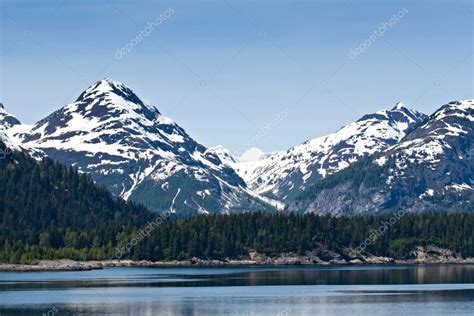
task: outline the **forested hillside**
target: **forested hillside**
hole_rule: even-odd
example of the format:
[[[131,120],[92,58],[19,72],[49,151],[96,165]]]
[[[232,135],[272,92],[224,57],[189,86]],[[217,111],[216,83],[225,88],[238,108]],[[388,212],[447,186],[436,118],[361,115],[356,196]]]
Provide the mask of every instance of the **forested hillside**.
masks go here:
[[[346,248],[356,248],[384,223],[394,219],[389,215],[373,217],[335,217],[295,213],[286,214],[250,213],[223,215],[203,215],[188,219],[167,218],[154,227],[147,235],[137,238],[137,234],[151,221],[156,220],[157,215],[140,206],[114,199],[106,189],[96,185],[88,176],[48,159],[38,162],[23,153],[6,151],[4,145],[0,142],[0,149],[4,154],[0,160],[0,262],[29,262],[35,259],[56,259],[67,258],[81,260],[115,258],[116,251],[134,239],[140,239],[122,258],[153,260],[181,260],[193,258],[212,259],[239,258],[253,251],[272,256],[284,252],[302,253],[323,248],[338,252]],[[416,245],[434,245],[459,252],[465,256],[474,256],[474,214],[437,212],[418,215],[403,214],[370,245],[364,251],[377,255],[405,258]]]
[[[50,159],[45,159],[40,163],[25,154],[6,150],[4,144],[0,142],[0,148],[5,154],[0,161],[0,261],[11,261],[26,260],[38,257],[49,257],[51,249],[63,249],[58,255],[65,257],[89,258],[93,257],[104,258],[108,256],[107,250],[112,248],[120,237],[127,235],[155,215],[143,207],[113,199],[107,190],[94,184],[90,177],[79,173],[73,167],[65,167]]]

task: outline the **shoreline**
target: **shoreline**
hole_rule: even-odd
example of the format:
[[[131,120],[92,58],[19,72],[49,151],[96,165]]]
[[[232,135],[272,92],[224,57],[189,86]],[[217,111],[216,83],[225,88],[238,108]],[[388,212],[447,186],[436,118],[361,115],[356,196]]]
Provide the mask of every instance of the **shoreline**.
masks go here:
[[[0,263],[0,272],[62,272],[85,271],[100,270],[105,268],[118,267],[162,268],[183,267],[194,267],[198,268],[213,267],[240,267],[285,266],[291,267],[304,266],[358,266],[381,265],[451,265],[474,264],[474,258],[457,259],[447,258],[434,260],[431,258],[427,260],[412,259],[408,260],[397,260],[389,258],[379,258],[366,261],[356,260],[344,261],[346,260],[316,261],[311,262],[295,260],[291,261],[274,259],[261,261],[257,260],[204,260],[194,258],[190,260],[178,261],[155,261],[111,260],[87,261],[76,261],[67,259],[53,260],[42,260],[38,261],[33,264],[22,264]]]

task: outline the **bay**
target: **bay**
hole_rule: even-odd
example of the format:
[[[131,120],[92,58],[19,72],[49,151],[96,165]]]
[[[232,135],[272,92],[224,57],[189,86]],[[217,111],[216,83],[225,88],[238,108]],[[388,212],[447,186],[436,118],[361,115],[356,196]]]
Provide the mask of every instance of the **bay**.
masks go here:
[[[474,310],[474,265],[372,265],[368,266],[338,266],[230,267],[130,268],[109,268],[101,270],[74,272],[0,272],[0,315],[7,315],[281,315],[421,315],[472,315]]]

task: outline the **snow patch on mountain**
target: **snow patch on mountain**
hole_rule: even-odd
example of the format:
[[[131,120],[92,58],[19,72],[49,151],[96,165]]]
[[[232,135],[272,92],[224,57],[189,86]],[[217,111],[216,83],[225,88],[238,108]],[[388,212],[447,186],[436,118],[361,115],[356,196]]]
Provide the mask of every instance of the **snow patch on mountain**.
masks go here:
[[[244,152],[240,157],[238,160],[243,163],[249,162],[253,162],[258,161],[261,157],[265,155],[265,152],[258,148],[254,147],[252,147]]]

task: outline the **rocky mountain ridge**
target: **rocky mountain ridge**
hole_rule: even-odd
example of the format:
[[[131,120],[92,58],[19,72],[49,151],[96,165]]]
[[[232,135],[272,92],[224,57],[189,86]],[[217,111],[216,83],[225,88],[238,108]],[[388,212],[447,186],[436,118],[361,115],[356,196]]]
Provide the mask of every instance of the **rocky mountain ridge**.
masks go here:
[[[423,123],[406,135],[401,141],[382,152],[372,156],[321,182],[316,184],[303,193],[289,205],[288,209],[336,216],[374,213],[401,209],[407,212],[419,213],[426,211],[474,211],[474,159],[472,154],[474,150],[474,100],[452,102],[441,107]]]
[[[169,210],[187,215],[271,210],[282,209],[340,216],[393,211],[400,208],[413,212],[424,211],[436,208],[471,209],[474,179],[473,166],[473,100],[450,102],[430,116],[408,108],[401,102],[391,109],[368,114],[329,135],[316,138],[284,151],[265,154],[254,147],[251,157],[258,153],[259,159],[238,159],[222,146],[207,148],[193,139],[182,127],[160,113],[156,107],[146,104],[128,86],[110,79],[104,79],[90,86],[72,103],[63,107],[31,126],[23,124],[0,105],[0,137],[10,148],[28,152],[37,159],[47,156],[67,165],[71,165],[92,176],[94,180],[106,186],[113,195],[142,204],[155,211]]]

